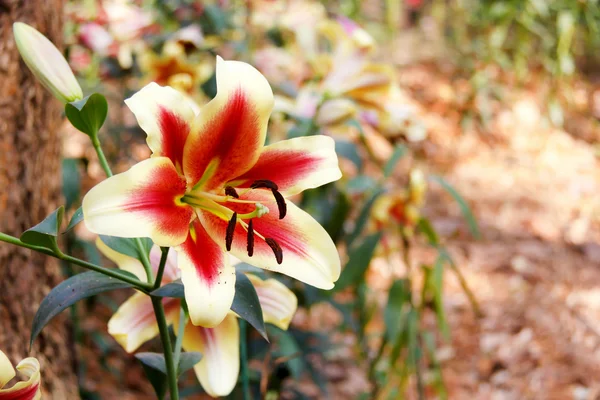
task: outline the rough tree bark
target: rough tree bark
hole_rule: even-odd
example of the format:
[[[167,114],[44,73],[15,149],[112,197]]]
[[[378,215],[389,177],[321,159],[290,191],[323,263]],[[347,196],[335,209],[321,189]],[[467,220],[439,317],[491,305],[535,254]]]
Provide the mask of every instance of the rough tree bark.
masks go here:
[[[63,0],[0,0],[0,231],[17,236],[40,221],[58,206],[61,200],[60,140],[57,133],[61,119],[61,104],[40,86],[21,60],[13,40],[12,23],[16,21],[26,22],[44,33],[58,46],[62,46]],[[62,279],[59,265],[56,260],[24,249],[2,243],[0,247],[0,347],[14,362],[28,356],[30,328],[33,316],[43,297]],[[79,397],[75,372],[75,352],[67,316],[63,314],[45,328],[33,347],[32,354],[40,359],[45,398],[74,400]]]

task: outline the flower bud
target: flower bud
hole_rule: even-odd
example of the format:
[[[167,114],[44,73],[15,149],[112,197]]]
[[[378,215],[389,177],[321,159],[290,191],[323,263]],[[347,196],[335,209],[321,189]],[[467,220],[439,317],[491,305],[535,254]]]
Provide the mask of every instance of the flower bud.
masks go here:
[[[18,49],[25,63],[40,82],[56,97],[64,103],[68,103],[83,98],[82,90],[67,62],[59,50],[42,34],[34,28],[24,23],[17,22],[13,24],[13,32]]]

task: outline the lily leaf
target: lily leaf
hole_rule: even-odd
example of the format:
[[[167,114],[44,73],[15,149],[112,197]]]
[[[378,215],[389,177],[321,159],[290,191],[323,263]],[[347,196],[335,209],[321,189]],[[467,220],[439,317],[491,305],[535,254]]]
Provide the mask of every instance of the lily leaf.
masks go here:
[[[40,246],[52,249],[56,246],[56,237],[58,236],[64,213],[64,207],[61,206],[47,217],[41,222],[23,233],[20,238],[24,243]]]
[[[366,271],[370,263],[377,245],[381,237],[381,233],[376,233],[365,238],[365,239],[360,245],[355,248],[350,250],[348,260],[343,270],[339,279],[335,285],[334,291],[338,291],[350,286],[358,283],[363,280]]]
[[[72,229],[83,220],[83,214],[82,207],[79,207],[75,212],[72,217],[64,233],[67,232]]]
[[[481,233],[475,218],[468,204],[462,196],[455,190],[453,186],[448,183],[445,179],[440,176],[434,176],[429,177],[434,181],[440,184],[454,199],[458,204],[461,211],[468,225],[472,235],[476,239],[481,239]]]
[[[101,240],[105,243],[108,247],[117,252],[137,259],[142,256],[139,252],[135,239],[131,238],[124,238],[108,236],[104,235],[100,235]],[[148,238],[141,238],[144,248],[146,252],[147,257],[152,246],[152,241]]]
[[[133,287],[130,284],[102,274],[94,271],[89,271],[75,275],[64,281],[52,289],[48,295],[44,298],[34,317],[32,327],[32,331],[30,339],[30,347],[43,328],[50,320],[64,310],[80,300],[101,293],[112,290]],[[122,271],[122,273],[134,278],[133,274]]]
[[[231,308],[237,314],[251,325],[268,341],[268,339],[261,306],[255,289],[251,282],[244,273],[237,271],[236,272],[235,296]]]
[[[166,375],[167,373],[164,355],[160,353],[144,352],[135,353],[135,357],[144,364]],[[198,352],[182,352],[180,356],[178,367],[178,374],[180,375],[192,368],[201,360],[202,354]]]
[[[98,93],[94,93],[80,100],[66,104],[65,109],[65,114],[73,126],[82,132],[92,137],[96,137],[99,130],[102,126],[107,116],[108,110],[108,105],[104,96]]]
[[[162,286],[150,293],[153,296],[158,297],[162,297],[181,298],[181,299],[185,298],[184,286],[180,279],[177,280]]]

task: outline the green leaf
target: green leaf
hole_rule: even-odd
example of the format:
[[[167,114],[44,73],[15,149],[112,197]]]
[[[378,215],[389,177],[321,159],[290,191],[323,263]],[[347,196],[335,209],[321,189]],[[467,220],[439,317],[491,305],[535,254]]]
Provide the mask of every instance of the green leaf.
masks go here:
[[[359,171],[362,171],[363,162],[357,147],[356,144],[349,141],[339,139],[335,141],[335,150],[338,155],[349,160],[356,166]]]
[[[354,229],[351,234],[347,236],[346,243],[347,247],[350,248],[354,242],[361,234],[369,219],[371,212],[372,207],[377,199],[383,192],[383,190],[377,190],[367,201],[363,207],[357,219],[356,220]]]
[[[294,378],[299,379],[306,368],[306,366],[302,357],[302,349],[294,337],[288,332],[274,326],[269,326],[269,333],[273,339],[273,341],[275,348],[273,352],[275,357],[287,359],[286,364],[290,370],[291,373]]]
[[[469,206],[463,197],[443,178],[439,176],[431,176],[432,180],[438,183],[451,195],[458,204],[465,219],[474,238],[479,239],[481,238],[481,234],[479,229],[475,218]]]
[[[429,219],[423,217],[418,220],[417,225],[420,231],[425,234],[429,242],[429,244],[435,247],[439,245],[439,240],[438,236]]]
[[[166,363],[164,358],[164,354],[160,353],[144,352],[135,353],[135,357],[144,364],[166,375],[167,374]],[[201,360],[202,354],[198,352],[182,352],[180,356],[178,367],[178,375],[180,375],[192,368]]]
[[[135,356],[142,364],[146,376],[152,385],[159,400],[163,400],[165,396],[168,386],[166,372],[161,372],[159,362],[153,355],[158,355],[155,353],[142,353],[144,352],[135,354]]]
[[[429,286],[433,296],[434,306],[438,326],[444,338],[448,340],[450,337],[450,331],[445,317],[445,313],[443,307],[443,285],[444,263],[444,259],[442,256],[438,256],[434,265],[433,271],[431,272]]]
[[[311,136],[319,133],[319,127],[314,123],[312,119],[306,118],[302,119],[288,131],[287,136],[288,139],[299,137]]]
[[[82,132],[92,137],[95,137],[102,126],[107,116],[108,110],[108,105],[104,96],[98,93],[94,93],[80,100],[65,104],[65,114],[73,126]]]
[[[408,355],[407,362],[409,366],[415,367],[419,361],[421,357],[421,351],[419,342],[418,338],[419,334],[419,311],[413,308],[409,311],[407,319],[408,349]]]
[[[268,341],[268,339],[261,306],[255,289],[251,282],[244,273],[236,271],[235,295],[230,309],[237,314],[251,325]]]
[[[66,232],[72,229],[83,220],[83,214],[82,207],[79,207],[75,212],[72,217],[65,231]]]
[[[251,282],[242,271],[236,271],[235,295],[230,309],[235,312],[242,318],[255,328],[267,341],[268,339],[265,324],[263,318],[262,309],[255,289]],[[180,280],[177,280],[161,287],[151,293],[152,296],[161,297],[185,298],[184,286]]]
[[[185,298],[184,286],[180,279],[177,280],[162,286],[150,293],[152,296],[159,297],[164,297],[181,298],[181,299]]]
[[[52,289],[48,295],[44,298],[33,319],[30,345],[32,345],[34,340],[48,322],[65,309],[82,299],[93,296],[97,294],[112,290],[133,287],[130,284],[102,274],[94,271],[89,271],[75,275],[64,281]],[[135,278],[133,274],[122,271],[123,274]]]
[[[80,182],[79,166],[78,165],[79,161],[77,159],[69,158],[62,159],[62,189],[66,202],[66,208],[70,209],[73,204],[79,199],[81,187]]]
[[[337,191],[335,201],[331,208],[329,210],[327,221],[323,222],[323,226],[335,243],[343,235],[343,226],[351,210],[351,204],[349,199],[344,193]]]
[[[40,246],[47,248],[52,249],[56,246],[56,238],[59,232],[64,213],[64,207],[61,206],[47,217],[40,223],[24,232],[19,239],[25,243]]]
[[[135,239],[131,238],[124,238],[108,236],[104,235],[100,235],[101,240],[110,248],[120,253],[137,259],[142,256],[139,252]],[[147,257],[153,244],[150,238],[141,238],[144,249]]]
[[[409,283],[407,279],[400,279],[395,281],[394,281],[389,291],[387,304],[384,311],[384,318],[386,329],[386,337],[388,341],[394,340],[402,332],[403,328],[404,320],[403,316],[405,304],[410,304],[411,295]]]
[[[381,237],[381,233],[376,233],[365,238],[365,240],[357,247],[349,251],[349,258],[343,270],[339,279],[335,285],[334,291],[339,291],[349,286],[354,285],[363,280],[366,271],[370,263],[377,245]]]
[[[348,181],[346,188],[349,194],[358,194],[363,193],[376,187],[378,183],[376,180],[369,176],[364,175],[360,175]]]
[[[408,152],[408,148],[404,145],[400,144],[395,147],[395,148],[393,153],[390,158],[386,163],[384,167],[384,177],[389,177],[393,172],[399,160]]]

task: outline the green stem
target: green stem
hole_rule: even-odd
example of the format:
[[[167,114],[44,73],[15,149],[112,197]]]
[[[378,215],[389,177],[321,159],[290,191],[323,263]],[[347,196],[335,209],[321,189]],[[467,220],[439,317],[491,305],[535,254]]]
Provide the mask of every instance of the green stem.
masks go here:
[[[167,372],[167,376],[171,400],[178,400],[179,398],[177,379],[177,371],[175,366],[170,337],[162,300],[162,298],[155,297],[151,297],[154,310],[159,329],[160,336],[163,347],[164,356]]]
[[[153,290],[154,290],[158,289],[161,285],[167,259],[169,250],[171,248],[167,247],[161,247],[161,257],[157,273],[156,278],[154,282]]]
[[[182,307],[180,311],[180,315],[179,322],[174,351],[174,361],[175,365],[179,366],[179,362],[182,348],[182,343],[184,335],[186,321],[188,317],[186,310]]]
[[[240,333],[240,344],[241,366],[241,374],[243,389],[243,400],[250,400],[251,398],[250,390],[249,385],[248,362],[247,345],[247,324],[245,320],[239,319]]]
[[[90,270],[95,271],[119,280],[128,283],[144,292],[152,288],[152,286],[137,279],[123,274],[120,271],[106,268],[65,254],[59,251],[55,252],[45,247],[38,246],[25,243],[17,238],[0,232],[0,241],[26,248],[54,257]]]
[[[106,158],[101,147],[97,134],[91,137],[91,138],[93,146],[97,154],[100,164],[107,176],[109,177],[113,176],[113,174]]]

